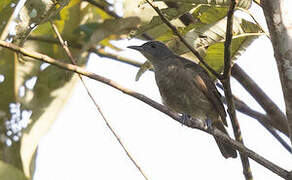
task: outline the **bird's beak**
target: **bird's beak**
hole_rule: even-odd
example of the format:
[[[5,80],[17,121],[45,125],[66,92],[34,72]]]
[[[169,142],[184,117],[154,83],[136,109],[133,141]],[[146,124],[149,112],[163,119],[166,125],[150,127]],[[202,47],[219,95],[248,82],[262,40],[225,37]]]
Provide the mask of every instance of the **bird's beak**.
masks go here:
[[[139,51],[143,51],[143,47],[141,46],[128,46],[127,48],[133,49]]]

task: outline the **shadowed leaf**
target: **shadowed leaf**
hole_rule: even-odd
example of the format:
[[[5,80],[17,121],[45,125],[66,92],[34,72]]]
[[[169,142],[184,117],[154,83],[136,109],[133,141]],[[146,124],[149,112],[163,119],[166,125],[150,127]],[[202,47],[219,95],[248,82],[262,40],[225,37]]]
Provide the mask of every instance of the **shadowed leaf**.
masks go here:
[[[0,161],[0,179],[3,180],[27,180],[22,172],[18,169],[9,164],[6,163],[2,161]]]

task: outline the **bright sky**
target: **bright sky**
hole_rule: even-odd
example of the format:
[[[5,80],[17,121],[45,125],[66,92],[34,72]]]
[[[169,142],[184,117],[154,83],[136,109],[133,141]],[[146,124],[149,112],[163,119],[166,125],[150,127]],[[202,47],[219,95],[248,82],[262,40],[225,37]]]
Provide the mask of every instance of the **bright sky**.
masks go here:
[[[244,179],[240,159],[223,159],[212,137],[200,131],[183,126],[162,113],[145,104],[114,89],[92,80],[87,80],[87,84],[98,103],[101,107],[105,115],[133,157],[151,180],[162,179],[174,180],[179,179],[187,180],[196,179]],[[37,169],[34,180],[79,180],[84,179],[88,180],[99,179],[113,180],[120,179],[144,179],[126,155],[114,137],[110,132],[80,83],[79,82],[68,103],[49,132],[42,140],[39,147],[37,162]],[[277,70],[270,41],[265,37],[259,37],[250,47],[237,62],[284,111],[284,105]],[[160,96],[155,81],[153,72],[147,71],[137,83],[134,79],[138,69],[125,64],[92,55],[87,68],[88,70],[111,79],[126,87],[141,93],[161,103]],[[255,120],[238,113],[238,117],[242,130],[246,146],[250,148],[267,159],[288,170],[292,169],[292,159],[290,154]],[[251,160],[251,168],[255,179],[282,179],[275,174]],[[252,99],[236,81],[232,81],[233,92],[253,108],[263,112],[259,105]],[[127,50],[121,54],[143,62],[145,58],[140,54],[131,50]],[[116,43],[119,47],[124,48],[130,45],[141,45],[142,41],[124,41]],[[261,11],[253,8],[259,21],[263,22]],[[232,134],[230,122],[228,130]]]

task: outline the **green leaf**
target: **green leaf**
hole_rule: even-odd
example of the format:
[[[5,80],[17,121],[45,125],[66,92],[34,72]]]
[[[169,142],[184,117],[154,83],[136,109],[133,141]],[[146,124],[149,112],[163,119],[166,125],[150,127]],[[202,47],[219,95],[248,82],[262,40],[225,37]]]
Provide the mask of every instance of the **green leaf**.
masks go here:
[[[223,18],[227,15],[228,8],[231,0],[214,0],[209,1],[205,0],[184,0],[180,1],[172,0],[165,0],[170,2],[174,2],[178,4],[178,8],[165,8],[161,10],[166,18],[174,24],[178,28],[183,27],[179,22],[175,20],[184,14],[192,11],[193,19],[195,23],[191,24],[192,28],[202,26],[213,23]],[[138,31],[133,36],[138,36],[145,33],[154,39],[167,41],[173,38],[172,31],[162,22],[160,17],[156,15],[152,18],[150,22],[141,26]],[[244,9],[250,8],[252,1],[250,0],[242,0],[237,3],[237,7]],[[152,7],[147,7],[150,8]]]
[[[6,163],[2,161],[0,161],[0,179],[3,180],[27,180],[22,172],[18,169],[9,164]]]
[[[218,72],[222,72],[223,71],[224,63],[224,42],[220,42],[210,46],[207,51],[205,58],[205,60],[214,70]],[[253,41],[257,38],[258,38],[258,34],[248,34],[250,35],[238,36],[233,38],[230,50],[231,52],[231,58],[233,62],[239,58],[240,56]]]
[[[214,44],[219,42],[223,42],[225,40],[226,22],[226,18],[220,20],[213,23],[197,27],[193,29],[189,30],[189,32],[185,33],[184,37],[187,41],[190,44],[196,49],[202,48],[206,48]],[[260,27],[253,23],[245,20],[244,19],[235,17],[233,23],[233,35],[236,36],[257,36],[262,35],[264,34],[261,29]],[[184,46],[181,42],[174,39],[170,41],[175,41],[175,46],[171,46],[172,50],[178,54],[183,54],[189,52],[189,49]]]
[[[153,38],[155,38],[166,32],[168,29],[166,25],[164,24],[159,16],[154,16],[149,23],[146,24],[140,27],[138,30],[133,36],[138,36],[144,33],[145,32]],[[183,6],[179,6],[179,8],[169,8],[161,9],[162,12],[169,21],[173,20],[190,11],[193,7],[188,5],[181,5]]]
[[[140,23],[140,19],[136,17],[127,17],[129,18],[117,19],[109,19],[105,20],[102,24],[96,24],[98,23],[92,24],[82,25],[83,29],[88,29],[87,31],[87,35],[90,35],[89,41],[84,45],[83,49],[88,49],[96,45],[101,41],[107,38],[111,37],[108,41],[111,39],[118,39],[122,35],[127,34],[133,30],[135,30]]]

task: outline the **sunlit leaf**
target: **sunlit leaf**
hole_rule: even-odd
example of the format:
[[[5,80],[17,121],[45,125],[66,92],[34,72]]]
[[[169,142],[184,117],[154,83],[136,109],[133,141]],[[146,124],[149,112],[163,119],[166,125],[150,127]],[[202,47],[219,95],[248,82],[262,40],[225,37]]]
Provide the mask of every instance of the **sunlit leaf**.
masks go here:
[[[205,60],[212,68],[218,72],[222,72],[224,65],[223,67],[224,61],[224,42],[220,42],[210,46],[207,51],[205,58]],[[236,37],[232,40],[231,49],[231,57],[232,61],[234,61],[240,57],[240,56],[253,41],[257,38],[258,38],[258,34],[253,34],[255,35],[250,34],[250,35]]]

